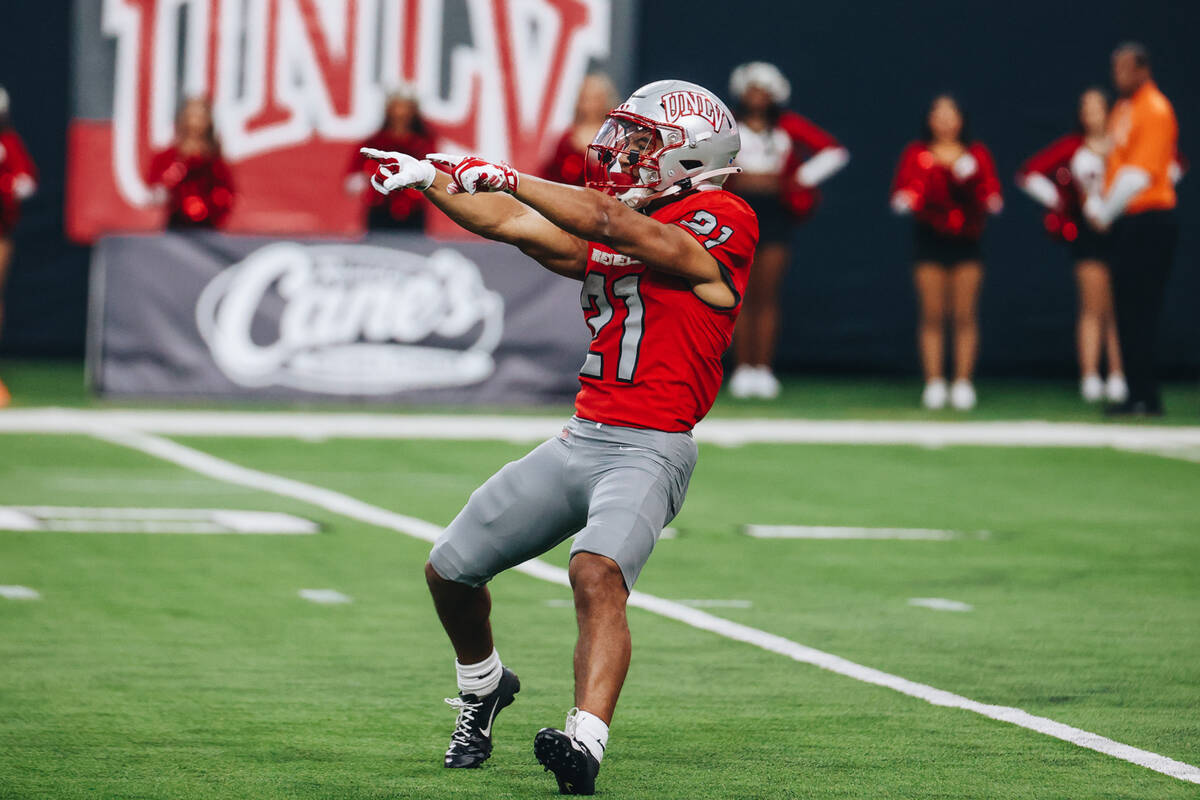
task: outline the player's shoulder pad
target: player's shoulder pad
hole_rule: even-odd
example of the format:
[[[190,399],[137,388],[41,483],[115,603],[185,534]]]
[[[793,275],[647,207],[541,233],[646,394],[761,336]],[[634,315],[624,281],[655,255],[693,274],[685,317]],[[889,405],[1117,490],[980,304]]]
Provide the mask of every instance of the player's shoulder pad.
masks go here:
[[[745,213],[751,215],[755,214],[749,204],[739,195],[724,189],[707,189],[688,193],[664,208],[669,209],[672,217],[683,214],[694,209],[714,210],[719,209]]]

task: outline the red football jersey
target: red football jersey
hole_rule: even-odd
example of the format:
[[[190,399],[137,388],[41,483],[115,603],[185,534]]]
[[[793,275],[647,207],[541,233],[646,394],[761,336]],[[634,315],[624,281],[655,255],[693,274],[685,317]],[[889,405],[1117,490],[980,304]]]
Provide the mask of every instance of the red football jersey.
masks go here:
[[[591,243],[581,297],[585,320],[594,335],[580,375],[581,389],[576,398],[577,416],[602,423],[675,432],[690,430],[711,409],[722,380],[721,356],[730,344],[758,238],[758,219],[742,198],[722,190],[697,191],[650,213],[657,221],[681,226],[703,244],[720,264],[737,296],[737,303],[727,310],[710,306],[695,295],[686,279],[653,269],[602,244]]]

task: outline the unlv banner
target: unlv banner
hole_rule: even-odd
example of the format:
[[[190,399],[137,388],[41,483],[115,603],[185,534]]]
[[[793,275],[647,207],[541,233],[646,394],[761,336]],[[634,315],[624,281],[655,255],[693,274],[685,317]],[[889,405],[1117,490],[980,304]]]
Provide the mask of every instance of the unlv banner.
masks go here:
[[[240,397],[305,400],[343,398],[430,403],[530,403],[568,400],[578,387],[576,376],[589,340],[579,310],[579,283],[546,272],[513,248],[489,243],[442,244],[417,235],[379,234],[356,242],[286,241],[204,233],[105,237],[94,250],[92,316],[89,326],[89,373],[94,389],[109,395]]]
[[[590,68],[603,68],[622,86],[628,84],[634,0],[75,0],[74,113],[68,136],[67,230],[72,239],[90,241],[102,233],[153,229],[162,223],[144,176],[152,154],[167,147],[173,138],[175,115],[182,97],[210,97],[223,151],[232,168],[237,197],[226,230],[256,233],[352,233],[362,229],[360,200],[341,189],[354,146],[380,128],[386,91],[402,82],[413,86],[442,151],[475,153],[511,162],[520,169],[536,170],[570,121],[581,80]]]

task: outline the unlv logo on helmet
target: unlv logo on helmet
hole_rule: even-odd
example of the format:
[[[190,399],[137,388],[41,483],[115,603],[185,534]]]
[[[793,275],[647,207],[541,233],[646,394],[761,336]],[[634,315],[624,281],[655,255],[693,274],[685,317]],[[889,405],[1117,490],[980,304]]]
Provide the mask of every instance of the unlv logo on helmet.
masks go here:
[[[687,90],[682,90],[663,95],[661,101],[666,117],[666,121],[672,123],[685,116],[698,116],[708,121],[718,132],[725,123],[727,118],[724,110],[709,97],[699,92]]]

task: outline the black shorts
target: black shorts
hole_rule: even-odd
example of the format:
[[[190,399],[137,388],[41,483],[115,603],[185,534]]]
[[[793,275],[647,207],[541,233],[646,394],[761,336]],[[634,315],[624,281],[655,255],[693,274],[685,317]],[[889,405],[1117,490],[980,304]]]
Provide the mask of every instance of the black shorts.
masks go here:
[[[1076,262],[1088,260],[1097,261],[1108,263],[1110,256],[1110,238],[1108,234],[1098,232],[1085,222],[1079,225],[1077,237],[1070,245],[1072,259]]]
[[[741,195],[758,217],[759,231],[758,245],[769,244],[790,244],[792,231],[794,226],[793,220],[777,193],[749,193]]]
[[[982,261],[981,240],[967,237],[946,235],[925,224],[917,223],[914,227],[914,235],[913,258],[916,263],[931,262],[948,268],[965,261]]]

